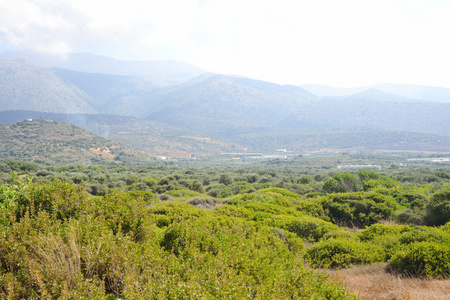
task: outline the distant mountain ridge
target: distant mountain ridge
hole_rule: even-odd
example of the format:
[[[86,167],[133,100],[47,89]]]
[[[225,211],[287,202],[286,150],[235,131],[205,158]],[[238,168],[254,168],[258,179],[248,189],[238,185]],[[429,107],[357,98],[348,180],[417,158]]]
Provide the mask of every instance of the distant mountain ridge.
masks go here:
[[[370,86],[355,87],[349,88],[344,88],[313,84],[303,85],[299,85],[304,89],[320,97],[344,97],[342,98],[352,97],[356,94],[364,93],[371,90],[377,90],[391,95],[383,101],[394,101],[397,99],[391,99],[392,95],[404,97],[403,101],[416,102],[427,102],[450,103],[450,89],[448,88],[429,86],[401,84],[393,84],[383,83]]]
[[[32,52],[17,52],[12,51],[0,53],[0,59],[12,60],[19,59],[25,59],[38,65],[46,67],[56,67],[84,73],[97,73],[137,77],[145,77],[155,85],[162,86],[177,84],[207,72],[206,70],[184,63],[170,60],[160,61],[156,60],[150,61],[126,61],[88,53],[75,53],[69,54],[65,57]]]
[[[14,109],[19,110],[24,109],[40,111],[68,113],[95,113],[96,111],[88,104],[90,101],[90,96],[80,89],[73,85],[61,79],[55,72],[50,69],[41,67],[22,60],[9,61],[5,60],[0,60],[0,110],[9,110]]]
[[[346,99],[354,99],[374,101],[389,102],[419,102],[419,100],[416,100],[405,97],[400,95],[387,93],[377,89],[373,88],[361,92],[347,96],[341,96],[341,98]],[[334,97],[329,97],[332,98]]]
[[[211,134],[225,135],[230,132],[238,132],[274,126],[289,115],[294,108],[316,101],[317,97],[298,87],[290,86],[281,86],[276,84],[244,78],[220,75],[213,75],[202,81],[175,89],[163,94],[157,95],[159,98],[157,103],[162,103],[157,110],[150,113],[147,119],[170,123],[197,131],[204,132]],[[190,121],[195,119],[195,123]]]
[[[134,62],[130,64],[107,58],[88,55],[72,55],[65,60],[61,58],[41,57],[35,61],[48,59],[47,64],[59,62],[59,68],[40,65],[24,60],[0,60],[0,111],[6,112],[3,116],[14,115],[13,111],[27,110],[42,113],[66,114],[71,116],[69,121],[93,132],[102,134],[108,132],[115,140],[154,155],[180,155],[184,157],[196,153],[214,153],[236,149],[272,150],[278,148],[315,149],[319,147],[371,149],[401,147],[423,149],[447,149],[447,139],[450,135],[450,103],[410,98],[394,91],[402,91],[405,95],[409,86],[387,85],[377,85],[371,88],[339,89],[319,87],[319,96],[299,86],[283,85],[235,76],[203,73],[199,70],[184,73],[183,78],[177,77],[178,67],[174,71],[164,62],[164,72],[153,64],[142,63],[139,70]],[[412,86],[408,95],[437,95],[437,99],[444,100],[448,89]],[[144,73],[171,77],[172,84],[157,82],[150,77],[138,75]],[[112,70],[119,70],[129,75],[107,74]],[[83,119],[90,120],[90,125],[80,123]],[[61,68],[61,66],[72,67],[77,70]],[[112,65],[109,70],[106,65],[109,61]],[[0,54],[0,58],[12,54]],[[330,96],[322,97],[327,92]]]

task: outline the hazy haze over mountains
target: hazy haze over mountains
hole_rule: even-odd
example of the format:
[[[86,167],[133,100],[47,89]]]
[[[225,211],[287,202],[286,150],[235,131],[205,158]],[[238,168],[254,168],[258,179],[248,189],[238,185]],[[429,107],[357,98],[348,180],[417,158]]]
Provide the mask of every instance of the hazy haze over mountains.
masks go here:
[[[334,87],[328,86],[311,84],[305,85],[301,85],[301,87],[312,93],[322,97],[348,96],[355,97],[355,94],[359,94],[368,91],[375,90],[383,92],[397,98],[397,101],[424,102],[435,102],[450,103],[450,89],[448,88],[418,85],[404,84],[389,84],[385,83],[383,84],[378,84],[370,86],[347,88]],[[390,99],[388,95],[386,95],[386,99]],[[403,99],[399,98],[403,96]]]
[[[93,113],[96,111],[88,104],[89,96],[84,92],[73,85],[64,81],[51,69],[45,68],[20,60],[12,61],[0,60],[0,104],[1,110],[30,110],[54,112],[69,113]]]
[[[67,69],[74,71],[89,73],[98,73],[138,77],[142,77],[146,78],[156,85],[162,86],[179,83],[206,72],[206,71],[194,66],[184,63],[170,60],[160,61],[155,60],[151,61],[129,61],[119,60],[108,57],[86,53],[74,53],[64,56],[60,56],[31,52],[25,52],[12,51],[0,53],[0,59],[14,60],[15,59],[25,59],[38,65],[46,67],[55,67]]]

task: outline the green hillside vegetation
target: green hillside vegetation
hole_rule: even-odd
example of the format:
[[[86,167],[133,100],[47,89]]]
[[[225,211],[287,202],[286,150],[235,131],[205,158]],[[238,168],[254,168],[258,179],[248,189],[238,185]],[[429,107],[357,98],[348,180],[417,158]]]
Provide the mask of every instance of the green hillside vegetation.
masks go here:
[[[449,136],[448,125],[447,121],[450,117],[450,103],[395,102],[387,102],[364,99],[341,99],[328,98],[321,99],[309,105],[296,109],[290,117],[286,119],[282,126],[290,128],[339,128],[369,126],[375,128],[393,131],[406,131]]]
[[[116,164],[137,163],[145,159],[145,156],[129,149],[124,146],[88,132],[74,125],[40,119],[30,119],[31,121],[26,120],[21,122],[10,124],[0,125],[0,158],[5,159],[9,159],[24,160],[34,162],[64,164],[72,163],[85,164]]]
[[[31,111],[1,111],[0,116],[0,123],[11,123],[28,118],[38,118],[42,116],[48,119],[73,124],[91,132],[97,134],[153,156],[188,157],[192,154],[199,156],[210,156],[225,152],[241,152],[244,148],[253,149],[250,151],[273,151],[277,148],[288,148],[299,151],[316,151],[326,149],[330,151],[340,150],[377,151],[407,151],[450,152],[450,138],[436,135],[406,132],[395,132],[371,128],[338,130],[317,130],[269,129],[239,134],[227,133],[228,139],[200,133],[166,123],[139,119],[132,117],[97,114],[68,114],[46,113]]]
[[[352,128],[330,129],[298,130],[296,129],[271,129],[239,134],[235,135],[232,140],[241,145],[249,145],[254,149],[269,151],[274,149],[274,145],[300,151],[346,151],[354,150],[358,151],[417,152],[434,152],[439,153],[450,152],[450,137],[437,135],[413,132],[380,130],[372,127],[354,127]]]
[[[8,124],[30,118],[43,118],[76,125],[90,132],[104,137],[138,151],[143,152],[151,156],[189,157],[193,154],[199,156],[208,156],[220,154],[222,152],[232,152],[244,148],[236,143],[221,139],[199,134],[189,130],[164,123],[144,120],[132,117],[100,114],[68,114],[46,113],[31,111],[5,111],[0,113],[0,123]]]
[[[364,170],[333,173],[307,169],[273,169],[248,167],[237,169],[185,168],[157,165],[144,167],[92,166],[45,166],[19,161],[5,161],[0,163],[3,181],[0,187],[0,230],[3,237],[0,242],[0,291],[2,299],[49,298],[144,299],[220,299],[224,298],[239,299],[272,298],[275,294],[279,299],[357,299],[342,286],[314,268],[346,268],[383,262],[388,265],[386,271],[397,275],[431,279],[448,279],[450,275],[450,170],[446,168],[427,168],[420,170],[390,169],[388,174]]]

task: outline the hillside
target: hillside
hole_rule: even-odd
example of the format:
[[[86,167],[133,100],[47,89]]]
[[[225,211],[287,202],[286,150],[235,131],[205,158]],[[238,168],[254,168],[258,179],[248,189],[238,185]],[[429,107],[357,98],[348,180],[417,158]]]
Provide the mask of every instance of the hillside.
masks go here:
[[[144,77],[140,77],[93,73],[79,72],[58,68],[53,68],[54,73],[67,83],[77,87],[89,96],[84,100],[95,109],[97,113],[103,113],[121,115],[127,115],[132,116],[138,114],[143,108],[141,103],[145,103],[147,98],[152,94],[161,89],[156,86],[148,79]]]
[[[450,124],[448,121],[450,118],[450,103],[384,102],[357,98],[355,99],[321,99],[312,104],[297,110],[279,126],[283,127],[298,128],[325,129],[361,127],[369,127],[393,131],[406,131],[430,134],[450,136]]]
[[[289,115],[293,109],[303,106],[316,100],[316,96],[300,88],[292,86],[284,86],[262,81],[239,77],[219,75],[214,75],[193,82],[184,84],[170,90],[155,95],[154,103],[160,103],[159,107],[152,107],[146,119],[169,123],[196,131],[227,137],[231,137],[237,133],[244,133],[264,130],[275,125]]]
[[[417,102],[420,100],[416,100],[405,97],[400,95],[387,93],[377,89],[373,88],[372,88],[362,92],[342,97],[344,99],[354,99],[370,101],[393,102]]]
[[[319,97],[298,86],[282,85],[237,76],[210,74],[205,73],[193,78],[200,70],[185,73],[184,81],[176,80],[177,84],[158,84],[144,73],[160,74],[162,79],[167,72],[173,75],[181,70],[165,64],[142,62],[140,74],[135,62],[122,62],[107,58],[88,55],[71,55],[65,60],[58,58],[34,56],[27,56],[43,65],[57,65],[52,68],[37,65],[24,60],[14,61],[6,60],[0,61],[0,111],[4,111],[3,118],[13,115],[12,122],[43,116],[50,119],[75,124],[93,133],[107,137],[153,156],[187,157],[201,155],[210,155],[242,149],[272,151],[280,147],[303,150],[344,149],[368,149],[385,150],[392,149],[418,151],[448,151],[447,139],[450,135],[450,103],[444,103],[447,89],[429,87],[394,85],[377,85],[370,88],[338,89],[315,86],[321,96],[325,93],[336,93],[333,97]],[[14,53],[3,53],[0,57],[15,58]]]
[[[377,90],[391,95],[382,100],[384,101],[397,101],[399,97],[410,99],[410,102],[427,102],[450,103],[450,89],[446,88],[430,86],[403,84],[394,84],[382,83],[376,85],[356,87],[346,88],[334,87],[315,84],[301,85],[301,87],[308,91],[321,97],[345,97],[361,93],[372,90]],[[393,94],[397,97],[392,98]],[[372,101],[377,99],[371,98]]]
[[[30,111],[0,111],[0,124],[14,123],[24,119],[45,117],[45,119],[68,123],[76,125],[90,132],[120,143],[121,144],[152,156],[184,157],[217,155],[222,152],[228,152],[243,149],[243,147],[235,143],[205,135],[202,135],[186,129],[163,123],[124,116],[97,114],[68,114],[46,113]]]
[[[121,164],[138,163],[150,158],[119,144],[88,132],[74,125],[52,121],[48,121],[41,119],[33,119],[11,124],[0,125],[0,159],[5,159],[20,160],[43,163],[72,164]]]
[[[47,67],[54,67],[68,69],[73,71],[89,73],[98,73],[127,76],[136,77],[145,77],[155,85],[162,86],[177,84],[206,72],[205,70],[185,63],[171,60],[159,61],[155,60],[151,61],[129,61],[119,60],[108,57],[86,53],[73,53],[63,57],[46,54],[30,52],[16,52],[13,51],[0,53],[0,59],[14,60],[15,59],[25,59],[39,65]]]
[[[0,110],[19,110],[23,109],[49,112],[72,113],[93,113],[96,111],[88,104],[90,96],[75,86],[68,83],[63,80],[50,69],[38,66],[25,61],[12,61],[0,60]]]

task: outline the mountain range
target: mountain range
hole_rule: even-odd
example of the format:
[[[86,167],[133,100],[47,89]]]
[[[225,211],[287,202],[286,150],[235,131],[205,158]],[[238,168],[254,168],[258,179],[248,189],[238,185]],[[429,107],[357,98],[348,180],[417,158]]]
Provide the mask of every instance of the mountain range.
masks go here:
[[[395,102],[399,101],[410,102],[431,102],[450,103],[450,89],[446,88],[429,86],[405,84],[396,84],[382,83],[377,85],[348,88],[340,88],[321,85],[301,85],[301,87],[312,93],[321,97],[354,97],[360,94],[363,96],[367,92],[372,93],[377,92],[379,94],[372,95],[379,98],[377,100]],[[375,100],[373,97],[369,99]]]
[[[272,151],[278,148],[288,148],[302,151],[307,150],[335,149],[431,151],[450,151],[450,89],[420,86],[384,84],[350,89],[343,89],[314,85],[303,86],[283,85],[235,76],[212,74],[193,66],[173,61],[151,62],[122,61],[90,54],[72,54],[65,58],[18,52],[0,53],[0,123],[15,122],[26,115],[46,114],[45,118],[69,122],[97,134],[105,135],[136,149],[155,155],[187,156],[191,153],[216,153],[244,149]]]

